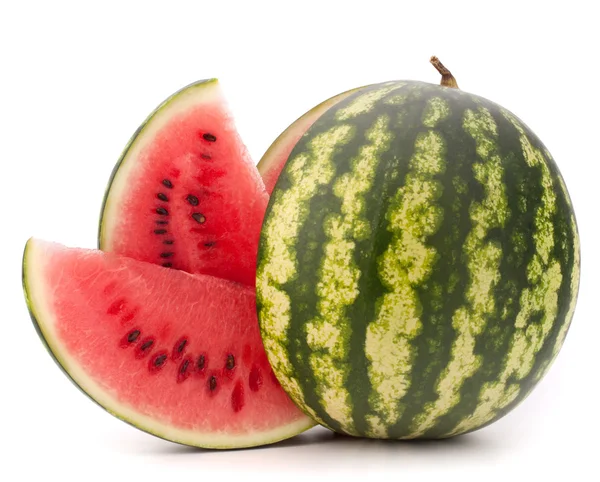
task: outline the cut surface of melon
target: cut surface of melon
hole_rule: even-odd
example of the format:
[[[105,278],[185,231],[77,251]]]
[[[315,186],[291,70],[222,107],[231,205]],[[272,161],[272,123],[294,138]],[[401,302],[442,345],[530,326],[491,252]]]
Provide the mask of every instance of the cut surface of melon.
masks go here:
[[[32,238],[26,245],[23,261],[23,284],[28,307],[37,330],[52,355],[70,379],[97,403],[114,415],[145,431],[175,442],[207,448],[235,448],[261,445],[289,438],[311,427],[315,424],[300,411],[283,391],[272,372],[260,339],[253,288],[210,276],[189,274],[97,250],[73,248]]]

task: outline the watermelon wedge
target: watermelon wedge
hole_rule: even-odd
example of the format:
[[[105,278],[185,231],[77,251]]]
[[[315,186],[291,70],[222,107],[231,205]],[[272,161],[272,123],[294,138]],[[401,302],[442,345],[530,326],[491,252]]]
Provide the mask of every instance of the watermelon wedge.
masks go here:
[[[39,335],[61,368],[86,394],[112,414],[145,431],[168,440],[194,446],[214,448],[238,448],[272,443],[295,435],[313,426],[314,422],[301,413],[284,392],[274,376],[262,346],[256,312],[254,288],[211,276],[187,273],[97,250],[72,248],[31,238],[26,245],[23,260],[23,286],[28,307]]]
[[[114,169],[106,192],[101,214],[99,233],[99,249],[191,273],[204,273],[250,285],[255,285],[256,258],[262,220],[269,198],[257,169],[239,135],[219,83],[215,78],[193,83],[170,96],[151,113],[131,138]]]

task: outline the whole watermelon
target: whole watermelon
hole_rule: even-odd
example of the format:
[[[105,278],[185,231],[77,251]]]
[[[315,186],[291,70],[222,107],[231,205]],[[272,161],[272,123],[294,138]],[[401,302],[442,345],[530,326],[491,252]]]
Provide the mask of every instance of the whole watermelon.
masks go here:
[[[553,158],[535,133],[510,111],[484,98],[454,88],[415,81],[394,81],[360,88],[324,112],[292,148],[274,189],[263,224],[257,273],[258,314],[265,347],[279,382],[298,405],[317,422],[339,433],[377,438],[444,438],[473,431],[498,420],[524,399],[545,374],[562,346],[575,310],[579,280],[580,250],[575,216],[567,189]]]

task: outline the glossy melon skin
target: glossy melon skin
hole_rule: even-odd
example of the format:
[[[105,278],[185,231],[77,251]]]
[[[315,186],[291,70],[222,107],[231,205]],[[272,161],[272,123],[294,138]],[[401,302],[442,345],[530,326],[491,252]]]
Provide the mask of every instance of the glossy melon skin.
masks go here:
[[[545,375],[564,343],[575,309],[579,285],[580,251],[576,219],[565,183],[553,158],[536,134],[510,111],[488,100],[460,90],[414,81],[398,81],[364,87],[321,114],[292,149],[273,190],[264,221],[259,248],[257,276],[257,303],[262,335],[268,357],[284,389],[303,410],[321,424],[344,434],[377,438],[445,438],[473,431],[496,421],[516,407]]]

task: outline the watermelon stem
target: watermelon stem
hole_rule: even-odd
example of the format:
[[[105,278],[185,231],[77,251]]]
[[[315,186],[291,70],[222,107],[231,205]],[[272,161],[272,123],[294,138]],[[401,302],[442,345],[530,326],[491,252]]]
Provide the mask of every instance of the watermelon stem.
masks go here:
[[[444,66],[436,56],[432,56],[430,59],[431,64],[435,67],[442,76],[441,80],[440,85],[447,87],[454,88],[458,89],[459,88],[456,80],[449,70]]]

